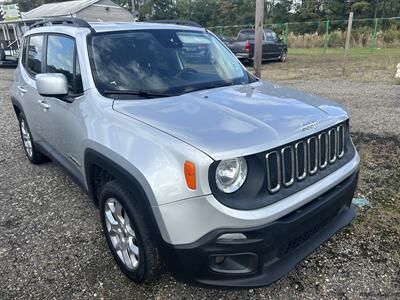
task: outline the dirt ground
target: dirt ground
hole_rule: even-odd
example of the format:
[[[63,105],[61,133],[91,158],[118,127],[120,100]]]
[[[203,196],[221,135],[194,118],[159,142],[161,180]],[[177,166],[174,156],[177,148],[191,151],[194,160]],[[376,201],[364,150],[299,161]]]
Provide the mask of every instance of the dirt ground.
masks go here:
[[[336,100],[348,108],[351,118],[351,129],[354,142],[362,158],[360,181],[357,195],[363,195],[370,201],[371,207],[357,208],[356,219],[278,282],[265,288],[240,290],[221,290],[195,287],[177,282],[166,272],[157,283],[150,286],[142,286],[129,282],[116,266],[103,237],[97,210],[84,193],[53,163],[36,166],[29,163],[25,156],[19,139],[18,126],[9,101],[9,86],[13,78],[13,69],[0,69],[0,280],[0,299],[54,298],[61,299],[217,299],[262,299],[277,298],[281,299],[334,298],[347,299],[370,298],[400,298],[400,88],[394,84],[392,78],[396,59],[400,63],[400,57],[379,57],[351,61],[350,71],[346,78],[341,77],[340,62],[338,58],[321,59],[317,57],[298,56],[290,57],[287,63],[270,63],[263,66],[263,78],[277,83],[291,86]]]

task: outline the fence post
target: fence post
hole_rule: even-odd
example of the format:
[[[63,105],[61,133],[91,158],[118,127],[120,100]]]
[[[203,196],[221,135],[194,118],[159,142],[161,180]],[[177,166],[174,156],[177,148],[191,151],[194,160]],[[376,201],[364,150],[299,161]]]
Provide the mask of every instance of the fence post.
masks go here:
[[[378,20],[376,17],[374,20],[374,30],[371,43],[371,54],[374,50],[375,47],[376,49],[376,38],[377,30]]]
[[[350,12],[349,16],[348,25],[346,36],[345,48],[344,57],[343,72],[343,76],[345,75],[346,71],[346,67],[348,63],[348,54],[350,46],[350,42],[352,26],[353,16],[353,12]]]
[[[262,53],[263,28],[263,22],[264,16],[263,18],[264,6],[264,0],[257,0],[256,2],[255,23],[255,31],[254,52],[253,59],[255,72],[255,76],[260,77],[261,75]]]
[[[285,23],[285,26],[284,39],[285,44],[289,43],[288,42],[288,23]]]
[[[326,54],[328,46],[329,29],[329,20],[328,20],[326,21],[325,22],[325,28],[326,26],[325,32],[324,47],[324,54]]]

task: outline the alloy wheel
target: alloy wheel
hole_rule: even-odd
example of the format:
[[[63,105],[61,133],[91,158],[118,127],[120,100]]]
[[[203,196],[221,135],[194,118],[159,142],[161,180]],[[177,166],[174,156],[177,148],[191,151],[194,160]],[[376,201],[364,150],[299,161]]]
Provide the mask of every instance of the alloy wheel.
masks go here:
[[[104,212],[107,230],[112,245],[118,256],[127,269],[132,270],[136,270],[139,266],[139,247],[137,238],[130,219],[119,201],[114,198],[110,198],[106,200]]]
[[[283,51],[281,55],[281,61],[284,62],[286,61],[287,57],[287,52],[285,51]]]
[[[33,155],[33,153],[32,140],[28,129],[26,126],[25,120],[23,118],[20,123],[21,132],[23,144],[27,154],[31,159]]]

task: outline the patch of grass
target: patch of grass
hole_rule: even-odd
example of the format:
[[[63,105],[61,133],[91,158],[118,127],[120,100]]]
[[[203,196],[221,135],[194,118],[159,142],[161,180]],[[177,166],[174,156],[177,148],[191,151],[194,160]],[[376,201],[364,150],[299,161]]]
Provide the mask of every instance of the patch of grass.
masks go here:
[[[304,78],[310,79],[317,78],[343,78],[342,69],[343,71],[343,58],[344,50],[341,48],[330,48],[325,55],[323,48],[313,48],[307,49],[293,48],[289,50],[288,61],[285,63],[268,63],[263,66],[264,71],[261,77],[268,80],[291,81]],[[346,68],[346,74],[345,78],[352,81],[361,81],[366,82],[383,81],[392,84],[397,64],[400,63],[400,48],[395,48],[375,49],[372,53],[370,48],[351,48],[349,56],[349,62]]]
[[[326,54],[324,52],[324,48],[289,48],[288,53],[295,56],[344,56],[344,48],[328,48]],[[366,56],[400,56],[400,48],[388,48],[374,49],[372,52],[370,48],[350,48],[349,52],[349,56],[360,57],[362,58]]]
[[[400,247],[400,157],[399,136],[388,136],[384,137],[370,134],[358,133],[353,133],[353,139],[361,156],[360,177],[357,192],[368,198],[372,205],[372,208],[362,208],[357,210],[357,218],[353,224],[356,235],[360,237],[363,241],[368,241],[368,248],[379,252],[379,256],[389,258],[398,263],[400,263],[399,251]]]

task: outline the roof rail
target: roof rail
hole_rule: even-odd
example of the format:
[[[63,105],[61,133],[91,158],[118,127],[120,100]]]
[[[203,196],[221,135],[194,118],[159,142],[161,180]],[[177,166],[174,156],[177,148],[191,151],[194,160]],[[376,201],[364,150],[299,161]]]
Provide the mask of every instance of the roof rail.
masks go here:
[[[82,19],[71,17],[63,17],[61,18],[51,18],[40,21],[35,23],[30,26],[30,29],[37,28],[45,26],[60,25],[65,25],[79,27],[87,28],[91,29],[92,28],[89,23]]]
[[[198,27],[202,28],[204,27],[195,22],[188,20],[183,20],[178,19],[174,20],[149,20],[145,22],[158,23],[171,24],[187,26]]]

